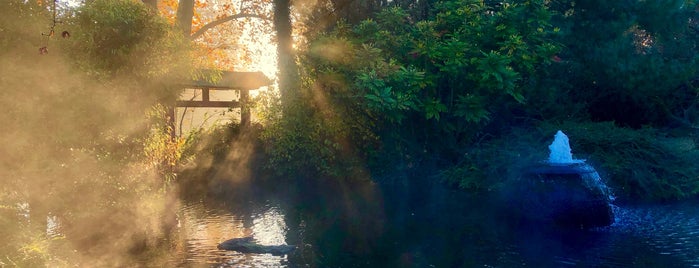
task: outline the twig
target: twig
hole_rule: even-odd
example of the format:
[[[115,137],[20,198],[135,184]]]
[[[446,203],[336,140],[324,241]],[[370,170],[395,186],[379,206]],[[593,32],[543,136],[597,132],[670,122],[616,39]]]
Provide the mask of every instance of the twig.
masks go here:
[[[179,131],[181,137],[183,133],[182,131],[182,128],[184,117],[186,114],[188,107],[185,106],[183,112],[182,117],[181,115],[179,126]],[[197,93],[195,89],[192,99],[191,97],[190,100],[191,101],[192,101],[197,97]]]
[[[52,1],[52,25],[50,26],[50,30],[48,34],[46,33],[42,33],[42,36],[46,36],[46,39],[45,44],[43,47],[39,48],[39,53],[42,54],[47,54],[48,52],[48,44],[50,39],[55,33],[55,28],[58,23],[60,23],[61,22],[57,20],[57,11],[56,4],[57,0]]]

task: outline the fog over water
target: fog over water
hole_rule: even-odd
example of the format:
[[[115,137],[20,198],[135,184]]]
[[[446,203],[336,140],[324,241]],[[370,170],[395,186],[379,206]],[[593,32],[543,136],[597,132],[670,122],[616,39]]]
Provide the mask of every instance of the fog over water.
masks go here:
[[[79,27],[79,23],[68,18],[52,27],[50,14],[33,4],[14,1],[0,3],[0,32],[11,38],[0,41],[0,127],[0,220],[0,234],[6,241],[0,248],[0,265],[36,266],[44,263],[57,267],[74,265],[99,267],[126,266],[148,253],[141,249],[157,246],[167,233],[168,210],[176,206],[175,191],[166,191],[163,176],[156,163],[158,148],[145,149],[156,143],[157,115],[153,105],[161,94],[168,69],[151,72],[139,54],[119,55],[120,59],[106,57],[97,60],[103,64],[120,61],[122,65],[114,73],[98,68],[87,39],[91,33]],[[130,76],[131,71],[148,73],[147,78]],[[148,29],[143,29],[144,33],[156,38]],[[47,35],[52,30],[58,34]]]

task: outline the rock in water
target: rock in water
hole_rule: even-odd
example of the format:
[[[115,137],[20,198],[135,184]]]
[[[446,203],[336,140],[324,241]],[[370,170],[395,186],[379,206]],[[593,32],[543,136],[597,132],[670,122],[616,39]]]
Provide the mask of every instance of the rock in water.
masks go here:
[[[252,237],[245,237],[241,238],[236,238],[228,240],[223,242],[218,245],[218,249],[225,250],[237,251],[243,253],[270,254],[275,255],[285,255],[290,253],[297,247],[290,245],[261,245],[256,243]]]

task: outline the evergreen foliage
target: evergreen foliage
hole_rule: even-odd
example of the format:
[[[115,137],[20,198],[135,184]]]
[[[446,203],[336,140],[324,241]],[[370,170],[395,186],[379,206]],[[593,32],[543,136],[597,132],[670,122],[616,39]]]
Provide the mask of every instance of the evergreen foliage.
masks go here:
[[[585,0],[581,1],[562,1],[556,8],[558,14],[554,22],[562,29],[560,41],[564,47],[560,53],[563,63],[550,77],[559,81],[568,89],[571,99],[584,105],[583,112],[596,121],[615,121],[618,125],[636,128],[646,125],[665,127],[692,126],[697,117],[697,91],[696,87],[697,69],[697,52],[696,3],[691,1],[608,1]]]

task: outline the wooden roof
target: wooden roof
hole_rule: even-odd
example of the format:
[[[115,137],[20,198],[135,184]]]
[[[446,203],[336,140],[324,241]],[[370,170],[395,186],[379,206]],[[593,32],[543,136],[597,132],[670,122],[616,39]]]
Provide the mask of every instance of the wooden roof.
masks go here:
[[[190,83],[184,86],[203,87],[221,89],[249,89],[247,90],[256,89],[265,86],[271,85],[272,81],[261,72],[235,72],[219,70],[200,70],[200,76],[196,79],[191,80]],[[216,81],[208,81],[219,76],[220,73],[220,79],[213,79]]]

